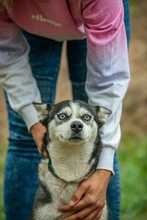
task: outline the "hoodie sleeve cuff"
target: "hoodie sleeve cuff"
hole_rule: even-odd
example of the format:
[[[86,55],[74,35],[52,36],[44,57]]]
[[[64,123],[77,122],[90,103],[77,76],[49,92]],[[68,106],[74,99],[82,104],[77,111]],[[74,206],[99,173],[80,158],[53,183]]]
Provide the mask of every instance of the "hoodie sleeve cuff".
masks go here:
[[[20,109],[19,113],[23,118],[27,126],[29,132],[30,132],[30,128],[35,124],[39,122],[38,115],[37,117],[37,112],[33,105],[34,104],[29,104],[31,105],[28,105],[24,107],[21,109]]]
[[[112,176],[113,175],[115,174],[113,169],[113,165],[114,159],[115,149],[113,147],[109,146],[104,146],[102,149],[100,154],[98,163],[97,168],[98,169],[108,170],[112,172]]]

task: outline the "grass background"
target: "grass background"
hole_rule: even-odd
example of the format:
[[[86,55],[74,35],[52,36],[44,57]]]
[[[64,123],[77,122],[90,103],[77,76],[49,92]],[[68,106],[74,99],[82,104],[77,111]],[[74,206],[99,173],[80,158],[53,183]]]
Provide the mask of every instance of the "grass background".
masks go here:
[[[4,212],[3,201],[3,173],[4,167],[5,157],[6,151],[7,141],[4,141],[4,140],[0,142],[0,220],[5,220]]]
[[[122,139],[118,151],[121,173],[122,200],[121,201],[121,220],[147,220],[147,134],[146,136],[147,128],[147,97],[146,80],[147,64],[146,60],[147,54],[147,7],[146,0],[130,0],[131,10],[131,15],[132,33],[130,49],[130,59],[132,80],[127,94],[124,101],[124,106],[121,124],[122,126]],[[0,220],[5,220],[3,201],[3,179],[4,165],[7,146],[7,126],[5,106],[0,93],[1,106],[0,104],[0,122],[1,126],[0,135]],[[60,74],[58,85],[63,85],[59,80],[66,82],[63,87],[60,88],[57,93],[56,101],[60,101],[62,95],[62,99],[70,98],[70,84],[68,84],[68,76],[65,76],[67,71],[67,66],[63,55],[61,66],[61,73],[64,72],[64,76]]]
[[[132,138],[124,138],[124,139],[120,146],[119,150],[119,154],[121,173],[122,194],[121,211],[121,220],[146,220],[147,218],[147,149],[147,138],[146,136],[138,138],[134,138],[132,142]]]

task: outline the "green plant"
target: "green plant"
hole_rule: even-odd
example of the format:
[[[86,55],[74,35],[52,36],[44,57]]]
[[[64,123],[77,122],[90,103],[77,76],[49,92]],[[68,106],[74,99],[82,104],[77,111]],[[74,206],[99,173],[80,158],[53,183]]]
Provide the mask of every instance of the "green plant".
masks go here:
[[[147,182],[147,172],[146,174],[147,168],[147,153],[146,149],[147,145],[147,137],[143,137],[136,140],[135,138],[127,139],[125,138],[119,149],[119,155],[121,172],[122,190],[122,195],[121,216],[121,220],[129,220],[131,219],[136,220],[143,219],[141,220],[147,219],[147,211],[146,207],[147,201],[147,190],[146,186]]]
[[[4,165],[6,152],[6,148],[7,144],[6,141],[1,141],[0,146],[1,144],[0,149],[0,153],[1,157],[0,162],[0,220],[5,220],[4,210],[3,197],[3,178],[4,174],[3,176],[4,170]]]

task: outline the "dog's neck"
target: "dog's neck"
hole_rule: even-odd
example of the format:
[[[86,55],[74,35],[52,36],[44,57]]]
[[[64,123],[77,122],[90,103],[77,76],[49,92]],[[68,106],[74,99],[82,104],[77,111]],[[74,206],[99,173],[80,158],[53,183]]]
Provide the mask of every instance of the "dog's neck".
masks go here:
[[[67,182],[80,182],[88,177],[90,172],[96,168],[98,155],[92,159],[90,160],[92,152],[89,150],[93,148],[93,146],[91,147],[89,143],[85,143],[79,146],[73,144],[73,146],[60,146],[56,145],[52,146],[49,146],[49,154],[50,156],[48,166],[49,171],[55,176],[62,180],[66,181]],[[62,147],[62,151],[60,150]]]

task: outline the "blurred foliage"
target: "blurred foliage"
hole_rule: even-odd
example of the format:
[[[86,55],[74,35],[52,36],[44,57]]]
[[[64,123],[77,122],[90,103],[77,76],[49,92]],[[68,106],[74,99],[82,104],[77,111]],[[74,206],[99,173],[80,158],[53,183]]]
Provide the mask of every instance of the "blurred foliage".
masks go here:
[[[6,150],[7,142],[5,141],[1,141],[0,144],[0,220],[5,220],[4,212],[3,199],[3,178],[4,174],[3,176],[4,170],[4,166],[5,160]]]
[[[130,9],[131,13],[136,14],[138,14],[140,10],[139,7],[140,0],[129,0],[130,4]]]
[[[131,220],[129,219],[138,220],[143,220],[147,219],[147,149],[147,137],[143,137],[139,139],[135,139],[135,136],[134,139],[130,138],[125,138],[123,142],[121,144],[118,152],[119,152],[120,165],[121,171],[122,193],[121,217],[121,220]]]

